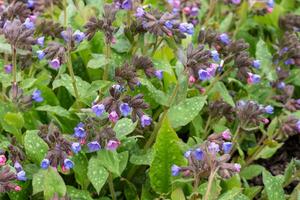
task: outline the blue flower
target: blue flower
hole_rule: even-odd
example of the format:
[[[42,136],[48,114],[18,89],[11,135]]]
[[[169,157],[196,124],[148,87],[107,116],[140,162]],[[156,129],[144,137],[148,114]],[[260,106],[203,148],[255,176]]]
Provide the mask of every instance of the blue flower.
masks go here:
[[[129,10],[132,8],[132,1],[130,0],[127,0],[123,1],[123,2],[121,6],[122,9]]]
[[[152,120],[149,116],[145,115],[144,114],[141,118],[141,126],[144,127],[149,126],[151,124]]]
[[[211,76],[209,72],[205,70],[201,69],[198,71],[198,73],[199,79],[203,81],[208,80],[212,77]]]
[[[100,150],[101,148],[100,144],[96,141],[91,141],[93,142],[89,142],[87,145],[89,150],[89,152],[94,152]]]
[[[119,108],[122,114],[122,115],[126,117],[127,116],[131,113],[132,109],[129,105],[128,103],[123,103],[121,104],[120,104]]]
[[[252,66],[257,69],[259,69],[261,64],[260,61],[261,60],[255,60],[252,62]]]
[[[220,150],[220,148],[218,144],[214,142],[211,142],[208,147],[208,149],[211,153],[215,154],[219,152]]]
[[[142,17],[145,13],[144,9],[142,7],[138,7],[136,10],[136,12],[135,16],[138,17]]]
[[[196,159],[197,160],[203,160],[204,156],[204,152],[199,148],[198,148],[194,151],[194,155]]]
[[[174,164],[173,166],[172,164],[171,171],[173,176],[178,176],[181,170],[182,169],[178,166]]]
[[[230,43],[230,39],[228,35],[226,33],[222,33],[219,37],[220,40],[223,44],[228,45]]]
[[[105,106],[102,104],[97,104],[93,106],[92,105],[92,110],[96,115],[97,116],[99,117],[102,116],[105,111]]]
[[[273,8],[274,6],[274,0],[268,0],[267,5],[268,7]]]
[[[212,59],[216,62],[219,62],[220,60],[219,54],[216,50],[212,50],[214,51],[211,51],[211,55]]]
[[[76,142],[75,142],[73,143],[72,143],[71,147],[72,151],[76,154],[81,151],[81,147],[80,143]]]
[[[42,47],[44,46],[45,37],[43,36],[41,37],[39,37],[36,42],[38,42],[36,43]]]
[[[82,139],[83,138],[87,135],[86,134],[84,127],[85,126],[81,121],[74,129],[74,137]]]
[[[172,21],[168,20],[167,20],[164,25],[169,29],[172,29],[173,28],[173,24]]]
[[[43,159],[40,166],[41,166],[42,169],[47,169],[49,167],[50,163],[49,159]]]
[[[225,154],[231,153],[230,152],[231,150],[233,145],[232,144],[231,142],[224,142],[222,146],[222,148]]]
[[[66,42],[70,41],[70,37],[68,36],[67,31],[62,31],[60,35],[61,35],[65,42]]]
[[[190,23],[181,23],[179,26],[179,28],[180,32],[190,34],[188,35],[192,35],[194,32],[194,25]]]
[[[248,73],[249,76],[247,80],[249,84],[256,84],[260,82],[261,81],[261,77],[260,76],[256,74]]]
[[[74,163],[69,159],[65,159],[64,162],[64,167],[68,170],[73,168],[74,167]]]
[[[39,90],[35,90],[32,94],[32,99],[36,102],[42,102],[44,100],[42,96],[41,97],[42,92]]]
[[[27,180],[26,173],[26,172],[22,170],[18,172],[17,175],[17,180],[22,181],[26,181]]]
[[[286,65],[291,65],[295,64],[295,63],[294,59],[290,58],[291,59],[287,59],[284,63]]]
[[[185,158],[189,158],[192,152],[193,151],[189,150],[185,152],[184,155]]]
[[[22,170],[23,170],[22,166],[17,160],[14,164],[14,167],[16,170],[18,172]]]
[[[300,133],[300,120],[298,120],[296,124],[297,131]]]
[[[51,67],[52,68],[56,70],[60,68],[61,64],[59,59],[58,58],[54,58],[54,59],[49,62],[49,63]]]
[[[160,80],[162,80],[163,76],[163,71],[161,70],[156,70],[155,72],[155,76]]]
[[[30,9],[34,8],[34,0],[28,0],[27,3],[27,7]]]
[[[24,23],[25,27],[28,29],[34,29],[35,27],[34,23],[29,19],[31,18],[26,18],[25,22]]]
[[[74,39],[76,43],[79,43],[84,40],[85,36],[85,33],[82,32],[78,30],[76,30],[73,35]]]
[[[44,51],[40,50],[36,51],[39,61],[40,60],[42,60],[45,56],[45,55]]]
[[[264,108],[265,112],[265,113],[269,114],[273,114],[274,112],[274,108],[270,105],[269,105]]]

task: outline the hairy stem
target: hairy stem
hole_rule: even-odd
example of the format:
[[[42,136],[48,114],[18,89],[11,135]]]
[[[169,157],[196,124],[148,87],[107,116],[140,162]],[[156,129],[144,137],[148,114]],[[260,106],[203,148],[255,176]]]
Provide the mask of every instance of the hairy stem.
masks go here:
[[[17,60],[16,49],[13,45],[12,48],[12,54],[13,70],[12,72],[13,76],[13,84],[16,85],[17,81]]]
[[[109,68],[109,60],[111,55],[111,51],[110,46],[109,44],[106,44],[105,58],[107,63],[104,68],[103,76],[103,80],[108,80],[108,78],[109,72],[108,74]]]
[[[74,91],[76,99],[77,100],[79,100],[79,95],[76,83],[76,81],[73,69],[71,57],[70,52],[68,49],[67,56],[67,65],[70,76],[71,76],[72,84]]]
[[[116,196],[113,183],[113,178],[111,172],[109,172],[108,180],[109,188],[111,194],[112,200],[116,200]]]
[[[64,27],[67,27],[67,0],[63,0],[63,4],[64,10],[63,9],[64,15]]]
[[[204,197],[203,200],[208,200],[209,198],[209,196],[211,189],[214,178],[218,169],[213,169],[215,170],[212,170],[209,177],[207,189]]]

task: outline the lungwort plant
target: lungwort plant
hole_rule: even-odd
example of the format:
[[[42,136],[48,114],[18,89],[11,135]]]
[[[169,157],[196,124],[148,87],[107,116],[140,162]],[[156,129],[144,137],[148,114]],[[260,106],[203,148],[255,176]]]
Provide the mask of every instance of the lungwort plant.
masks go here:
[[[0,198],[4,200],[94,200],[150,200],[159,199],[182,200],[296,200],[300,198],[300,0],[67,0],[0,0],[0,84]]]

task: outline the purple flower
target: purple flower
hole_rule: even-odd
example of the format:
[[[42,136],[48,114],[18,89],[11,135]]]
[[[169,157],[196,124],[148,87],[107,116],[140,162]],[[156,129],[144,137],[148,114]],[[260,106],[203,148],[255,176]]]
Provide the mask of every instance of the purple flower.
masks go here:
[[[65,42],[69,42],[70,41],[70,37],[68,36],[67,31],[62,31],[60,35],[61,35]]]
[[[4,68],[6,74],[10,74],[12,72],[13,66],[12,64],[7,64],[9,65],[5,65]]]
[[[14,167],[16,170],[18,172],[22,170],[23,170],[22,166],[17,160],[14,164]]]
[[[145,115],[144,114],[141,118],[141,126],[144,127],[149,126],[151,124],[152,120],[149,116]]]
[[[299,106],[300,104],[300,99],[297,99],[296,102]]]
[[[84,127],[85,126],[84,123],[80,122],[74,129],[74,137],[81,139],[85,137],[86,135],[86,133]]]
[[[60,68],[61,64],[59,59],[58,58],[54,58],[56,59],[51,60],[49,64],[50,64],[51,68],[55,69],[56,70]]]
[[[300,120],[298,120],[296,124],[297,131],[300,132]]]
[[[189,158],[192,152],[193,151],[189,150],[185,152],[184,155],[185,158]]]
[[[145,12],[143,8],[142,7],[138,7],[136,10],[136,14],[135,15],[136,17],[140,17],[144,16]]]
[[[76,154],[81,151],[81,147],[80,143],[76,142],[75,142],[73,143],[72,143],[71,147],[72,151]]]
[[[40,50],[36,51],[39,61],[40,60],[42,60],[45,56],[45,55],[44,51]]]
[[[211,51],[211,55],[212,59],[216,62],[219,62],[220,60],[219,54],[216,50],[212,50],[214,51]]]
[[[45,37],[43,36],[41,37],[39,37],[36,42],[38,42],[36,43],[42,47],[44,46]]]
[[[179,28],[180,32],[190,34],[188,35],[192,35],[194,32],[194,25],[190,23],[181,23],[179,26]]]
[[[248,84],[256,84],[260,82],[261,81],[261,77],[259,75],[255,74],[253,74],[249,72],[248,74],[249,76],[247,80]]]
[[[220,149],[219,145],[214,142],[211,142],[208,147],[208,149],[211,153],[215,154],[219,152],[220,150]]]
[[[116,111],[112,111],[109,115],[109,120],[114,123],[116,123],[118,121],[119,117]]]
[[[100,144],[96,141],[91,141],[93,142],[89,142],[87,145],[89,150],[89,152],[94,152],[100,150],[101,148]]]
[[[44,100],[42,96],[41,97],[42,92],[39,90],[35,90],[32,94],[32,100],[34,100],[36,102],[42,102]]]
[[[200,69],[198,72],[199,79],[203,81],[208,80],[212,77],[211,76],[210,73],[206,70]]]
[[[96,115],[98,117],[102,116],[105,111],[105,106],[102,104],[97,104],[93,106],[92,105],[92,110]]]
[[[76,30],[73,35],[73,37],[76,43],[79,43],[84,40],[85,36],[85,33],[82,32],[78,30]]]
[[[190,10],[190,15],[193,16],[197,16],[199,12],[199,8],[197,7],[192,7],[191,12]]]
[[[204,156],[204,152],[199,148],[198,148],[194,151],[194,155],[196,159],[197,160],[203,160]]]
[[[227,129],[220,134],[222,134],[222,138],[225,140],[230,140],[231,138],[231,133],[229,129]]]
[[[232,3],[237,5],[241,3],[241,0],[231,0]]]
[[[222,33],[219,37],[220,40],[223,44],[228,45],[230,43],[230,39],[228,35],[226,33]]]
[[[281,56],[286,53],[289,49],[288,47],[286,47],[282,48],[279,52],[280,57]]]
[[[30,9],[34,8],[34,0],[28,0],[27,3],[27,7]]]
[[[109,140],[106,146],[106,149],[113,151],[117,149],[121,143],[119,142],[121,141],[115,140]]]
[[[268,0],[267,5],[268,7],[273,8],[274,6],[274,0]]]
[[[131,113],[132,109],[129,105],[128,103],[123,103],[121,104],[120,104],[119,108],[122,114],[122,115],[126,117],[127,116]]]
[[[234,164],[234,169],[236,172],[240,172],[241,168],[241,165],[237,163]]]
[[[161,70],[156,70],[155,72],[155,76],[160,80],[162,80],[163,76],[163,71]]]
[[[73,168],[74,166],[73,160],[72,162],[70,159],[64,159],[64,167],[68,170]]]
[[[28,29],[34,29],[35,27],[34,23],[32,22],[30,18],[26,18],[25,22],[24,23],[25,27]]]
[[[252,66],[257,69],[259,69],[261,64],[260,60],[255,60],[252,62]]]
[[[173,28],[173,24],[172,21],[168,20],[167,20],[164,25],[169,29],[172,29]]]
[[[281,81],[281,82],[278,83],[277,86],[278,89],[284,89],[285,87],[285,83]]]
[[[224,142],[222,146],[222,148],[225,154],[231,153],[230,152],[231,150],[233,145],[232,144],[231,142]]]
[[[130,0],[127,0],[123,1],[123,2],[121,6],[122,9],[129,10],[132,8],[132,1]]]
[[[180,172],[181,168],[178,166],[174,164],[174,166],[173,164],[171,168],[172,176],[178,176]]]
[[[47,169],[49,167],[50,163],[49,159],[43,159],[40,166],[41,166],[42,169]]]
[[[291,65],[295,64],[295,63],[294,59],[290,58],[291,59],[287,59],[284,63],[286,65]]]
[[[270,105],[266,106],[264,109],[265,113],[269,114],[273,114],[274,112],[274,108]]]
[[[17,180],[22,181],[26,181],[27,180],[26,173],[26,172],[22,170],[18,172],[17,175]]]

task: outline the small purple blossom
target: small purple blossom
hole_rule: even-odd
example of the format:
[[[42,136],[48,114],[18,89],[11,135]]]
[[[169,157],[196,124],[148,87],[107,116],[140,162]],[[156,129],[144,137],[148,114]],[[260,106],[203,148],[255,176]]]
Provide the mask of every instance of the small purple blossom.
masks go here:
[[[274,0],[268,0],[266,4],[267,4],[268,7],[273,8],[274,6]]]
[[[82,32],[78,30],[76,30],[73,35],[73,37],[76,43],[79,43],[83,41],[85,37],[85,33]]]
[[[300,120],[298,120],[296,124],[297,131],[300,133]]]
[[[39,61],[40,60],[42,60],[45,56],[45,55],[44,51],[40,50],[36,51]]]
[[[119,116],[116,111],[111,111],[113,112],[109,113],[109,120],[114,123],[116,123],[118,121],[119,117]]]
[[[284,62],[285,65],[291,65],[295,64],[295,63],[294,59],[290,58],[291,59],[288,59],[285,61]]]
[[[27,7],[30,9],[34,8],[34,0],[28,0],[27,3]]]
[[[199,148],[198,148],[194,151],[194,155],[196,159],[197,160],[203,160],[204,156],[204,152]]]
[[[84,123],[80,122],[74,129],[74,137],[78,138],[80,139],[85,138],[86,134],[84,127],[85,126]]]
[[[81,151],[81,147],[80,143],[76,142],[72,143],[71,147],[72,151],[76,154],[80,152]]]
[[[24,170],[22,170],[18,172],[17,175],[17,180],[22,181],[26,181],[27,180],[26,173]]]
[[[179,26],[179,28],[180,32],[190,34],[188,35],[192,35],[194,32],[194,25],[190,23],[181,23]]]
[[[61,35],[65,42],[69,42],[70,40],[69,35],[68,37],[67,31],[62,31],[60,35]]]
[[[138,7],[136,10],[136,14],[135,15],[136,17],[140,17],[144,16],[145,12],[143,8],[142,7]]]
[[[274,108],[270,105],[266,106],[264,109],[265,113],[269,114],[273,114],[274,112]]]
[[[214,154],[218,153],[220,150],[220,149],[219,145],[214,142],[211,142],[208,147],[209,152],[213,153]]]
[[[225,140],[230,140],[231,138],[231,133],[229,129],[227,129],[220,134],[222,134],[222,138]]]
[[[255,60],[252,62],[252,66],[257,69],[259,69],[261,65],[261,64],[260,60]]]
[[[164,79],[163,78],[163,71],[161,70],[156,70],[155,72],[155,76],[160,80]]]
[[[93,142],[89,142],[87,145],[89,150],[89,152],[94,152],[100,150],[101,148],[100,144],[96,141],[91,141]]]
[[[149,126],[151,124],[152,120],[149,116],[145,115],[144,114],[141,118],[141,126],[144,127]]]
[[[193,16],[198,16],[199,10],[199,8],[194,6],[194,8],[193,6],[190,12],[190,15]]]
[[[73,168],[74,166],[73,160],[72,162],[70,159],[65,159],[64,162],[64,167],[68,170]]]
[[[26,18],[25,22],[24,23],[25,27],[28,29],[34,29],[35,28],[35,24],[32,22],[30,18]]]
[[[35,90],[32,94],[32,100],[34,100],[36,102],[42,102],[44,100],[42,96],[41,97],[42,92],[39,90]]]
[[[50,64],[51,68],[55,69],[56,70],[60,68],[61,64],[59,59],[58,58],[54,58],[56,59],[51,60],[49,64]]]
[[[231,0],[232,3],[237,5],[241,3],[241,0]]]
[[[106,149],[113,151],[117,149],[121,143],[119,142],[121,141],[115,140],[109,140],[106,146]]]
[[[172,176],[178,176],[181,170],[182,169],[178,166],[174,164],[174,166],[173,164],[171,168]]]
[[[169,29],[172,29],[173,28],[173,24],[172,21],[168,20],[167,20],[164,25]]]
[[[237,163],[235,163],[234,166],[234,168],[236,172],[240,172],[241,168],[241,165]]]
[[[92,106],[92,110],[96,115],[98,117],[102,116],[105,111],[105,106],[102,104],[97,104]]]
[[[256,84],[260,82],[261,81],[261,77],[259,75],[251,73],[248,73],[249,76],[247,80],[248,84]]]
[[[10,74],[12,72],[13,66],[12,64],[7,64],[9,65],[5,65],[4,68],[6,74]]]
[[[49,167],[50,163],[49,159],[44,159],[41,161],[41,165],[40,165],[42,169],[47,169]]]
[[[193,151],[189,150],[185,152],[184,155],[185,158],[189,158],[192,152]]]
[[[42,47],[44,46],[45,37],[43,36],[41,37],[39,37],[36,42],[36,43]]]
[[[228,45],[230,43],[230,39],[228,35],[226,33],[222,33],[219,37],[220,40],[223,44]]]
[[[126,117],[127,116],[131,113],[132,109],[129,105],[128,103],[123,103],[121,104],[120,104],[119,108],[122,114],[122,115]]]
[[[231,153],[230,152],[231,150],[233,145],[232,144],[231,142],[224,142],[222,146],[222,148],[225,154]]]
[[[17,160],[14,164],[14,167],[16,170],[18,172],[22,170],[23,170],[22,166]]]
[[[211,79],[211,77],[210,73],[206,70],[200,69],[198,72],[199,80],[202,80],[203,81]]]
[[[212,59],[216,62],[219,62],[220,60],[219,54],[216,50],[212,50],[214,51],[211,51],[211,55]]]
[[[278,89],[284,89],[285,87],[285,83],[281,81],[281,82],[278,83],[277,86]]]
[[[121,6],[122,9],[129,10],[132,8],[132,1],[130,0],[127,0],[123,1],[123,2]]]

